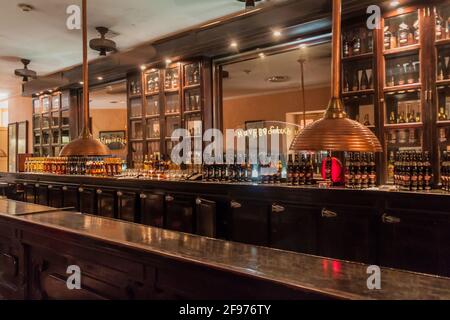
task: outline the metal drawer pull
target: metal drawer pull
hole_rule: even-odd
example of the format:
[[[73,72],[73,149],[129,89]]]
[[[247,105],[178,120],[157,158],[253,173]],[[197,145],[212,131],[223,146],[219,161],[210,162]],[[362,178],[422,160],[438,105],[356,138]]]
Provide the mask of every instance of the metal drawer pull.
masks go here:
[[[148,196],[142,193],[140,195],[141,200],[142,199],[146,199],[147,197]]]
[[[383,223],[392,224],[396,224],[401,222],[401,219],[397,217],[392,216],[385,214],[383,214],[382,217],[382,221]]]
[[[102,194],[102,190],[99,189],[95,192],[98,194]]]
[[[274,204],[272,206],[272,212],[275,213],[280,213],[285,211],[285,208],[283,206]]]
[[[123,196],[123,194],[120,190],[119,192],[118,190],[117,195],[119,197]]]
[[[168,194],[165,198],[165,199],[167,202],[171,202],[174,201],[174,197],[173,197],[169,195]]]
[[[242,207],[243,206],[239,203],[235,201],[231,201],[231,208],[236,209],[238,209]]]
[[[27,186],[29,184],[25,182],[25,183],[22,184],[25,186]]]
[[[38,188],[41,186],[39,184],[35,184],[35,187]]]
[[[63,191],[67,191],[69,189],[65,186],[63,186],[62,189]]]
[[[84,192],[84,190],[81,186],[78,190],[80,193]]]
[[[48,189],[52,189],[54,187],[52,185],[48,185]]]
[[[202,204],[202,200],[199,198],[197,198],[196,201],[196,205],[201,205]]]
[[[322,217],[329,218],[333,218],[338,216],[338,214],[337,213],[332,211],[325,208],[323,208],[321,213]]]

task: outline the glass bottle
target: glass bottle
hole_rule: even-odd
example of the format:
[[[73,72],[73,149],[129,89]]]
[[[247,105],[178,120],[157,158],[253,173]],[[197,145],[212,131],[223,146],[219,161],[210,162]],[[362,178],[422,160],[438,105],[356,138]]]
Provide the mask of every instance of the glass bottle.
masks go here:
[[[444,29],[443,24],[443,20],[442,18],[437,11],[436,7],[434,7],[435,21],[435,30],[436,40],[441,40],[443,37],[443,33]]]
[[[398,38],[399,44],[401,46],[409,45],[408,44],[409,26],[404,22],[403,22],[399,25],[399,29],[398,34],[399,34]]]
[[[389,26],[385,26],[384,29],[384,49],[387,50],[391,49],[392,33],[389,29]]]

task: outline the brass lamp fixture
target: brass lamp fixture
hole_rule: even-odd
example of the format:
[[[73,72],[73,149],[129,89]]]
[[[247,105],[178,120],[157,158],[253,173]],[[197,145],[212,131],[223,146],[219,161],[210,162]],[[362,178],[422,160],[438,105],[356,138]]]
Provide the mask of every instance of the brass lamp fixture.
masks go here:
[[[308,151],[341,151],[364,152],[382,152],[382,148],[380,142],[370,129],[356,121],[349,119],[344,109],[344,105],[341,99],[340,77],[341,63],[340,49],[341,29],[341,0],[333,0],[332,43],[332,75],[331,91],[332,96],[322,119],[317,120],[304,128],[294,139],[290,148],[291,150]]]
[[[94,139],[89,129],[89,80],[88,71],[87,48],[87,0],[82,0],[82,23],[83,45],[83,128],[79,137],[68,144],[61,150],[60,155],[64,157],[73,156],[106,156],[110,154],[108,147],[99,141]]]

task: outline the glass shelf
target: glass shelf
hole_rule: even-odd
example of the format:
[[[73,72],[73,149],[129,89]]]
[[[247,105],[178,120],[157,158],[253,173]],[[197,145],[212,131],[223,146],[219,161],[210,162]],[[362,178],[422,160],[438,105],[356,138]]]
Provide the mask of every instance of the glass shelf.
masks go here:
[[[156,116],[160,114],[159,100],[159,96],[157,95],[155,96],[148,96],[147,99],[146,112],[146,116]]]
[[[422,119],[421,100],[419,91],[412,92],[399,93],[387,94],[385,96],[385,124],[391,125],[400,124],[422,123]]]
[[[355,120],[366,126],[370,128],[374,128],[375,126],[374,96],[373,94],[369,94],[371,95],[366,95],[350,97],[344,97],[343,101],[348,115],[352,120]]]
[[[193,64],[188,64],[184,66],[184,76],[185,74],[184,85],[187,87],[200,85],[200,64],[198,63],[191,63]]]
[[[389,18],[385,19],[384,23],[383,46],[384,51],[392,50],[398,48],[410,46],[418,44],[420,35],[418,13],[417,11],[411,12],[413,13],[404,14]]]

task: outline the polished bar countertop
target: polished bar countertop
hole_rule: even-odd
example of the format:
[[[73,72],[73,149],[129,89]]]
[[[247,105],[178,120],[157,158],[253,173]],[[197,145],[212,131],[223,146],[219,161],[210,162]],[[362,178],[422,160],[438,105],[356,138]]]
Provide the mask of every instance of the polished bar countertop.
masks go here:
[[[450,299],[450,279],[447,278],[385,268],[381,268],[381,290],[368,290],[367,285],[367,265],[303,254],[213,239],[151,227],[88,215],[71,212],[58,211],[20,216],[5,215],[3,209],[0,214],[22,222],[56,229],[128,248],[228,271],[279,283],[310,292],[314,292],[341,299]]]
[[[22,202],[6,199],[0,199],[0,212],[3,214],[17,216],[27,215],[52,211],[60,211],[62,210],[46,206],[41,205]]]

